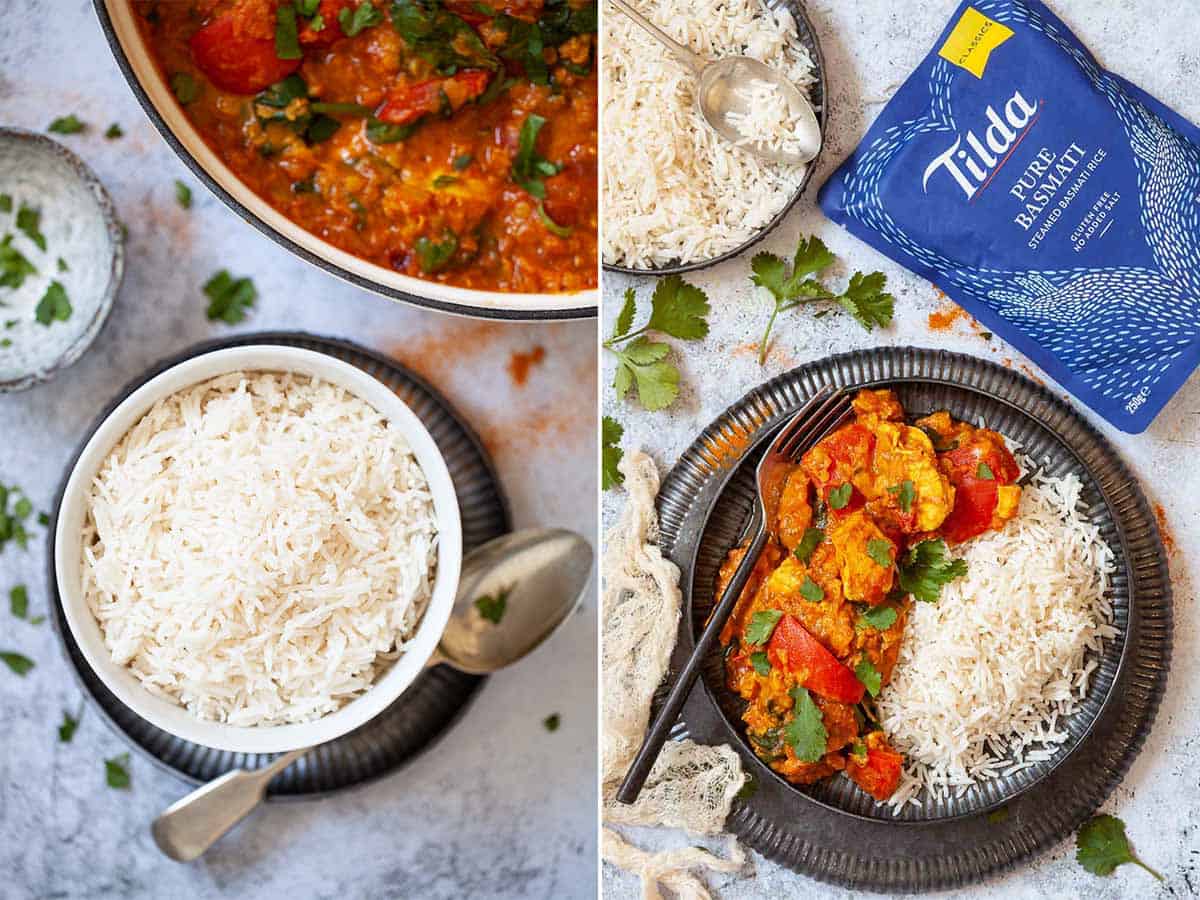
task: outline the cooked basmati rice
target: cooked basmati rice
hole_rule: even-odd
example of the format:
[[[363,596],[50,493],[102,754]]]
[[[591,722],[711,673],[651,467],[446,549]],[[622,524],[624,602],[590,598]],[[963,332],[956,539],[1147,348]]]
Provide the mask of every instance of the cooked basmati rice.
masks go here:
[[[893,679],[877,700],[882,727],[906,761],[900,786],[889,802],[894,809],[932,797],[963,793],[978,780],[1015,772],[1053,756],[1068,734],[1061,720],[1079,709],[1104,640],[1116,636],[1108,590],[1114,556],[1095,526],[1082,518],[1078,510],[1081,482],[1073,473],[1052,479],[1034,474],[1024,489],[1018,515],[999,531],[988,533],[962,546],[959,553],[968,562],[968,575],[945,586],[937,604],[914,602]]]
[[[784,94],[772,83],[752,78],[747,84],[738,89],[735,93],[745,112],[729,111],[725,117],[743,136],[736,144],[740,147],[751,146],[776,152],[800,155],[804,153],[808,143],[804,138],[804,118],[792,110]]]
[[[694,106],[694,75],[623,14],[606,15],[606,32],[601,61],[604,225],[603,252],[604,261],[635,267],[693,261],[720,255],[747,241],[781,211],[800,185],[806,167],[767,163],[725,141],[709,129]],[[745,54],[776,68],[801,88],[813,82],[811,57],[797,39],[795,23],[787,10],[769,11],[756,0],[661,0],[652,8],[644,3],[642,11],[675,39],[708,58]]]
[[[83,540],[82,589],[114,661],[129,668],[148,690],[183,705],[198,718],[242,726],[306,722],[332,712],[363,692],[402,651],[429,599],[436,560],[436,520],[427,481],[404,438],[376,410],[338,386],[299,375],[256,372],[224,375],[159,401],[120,441],[99,469],[89,497]]]

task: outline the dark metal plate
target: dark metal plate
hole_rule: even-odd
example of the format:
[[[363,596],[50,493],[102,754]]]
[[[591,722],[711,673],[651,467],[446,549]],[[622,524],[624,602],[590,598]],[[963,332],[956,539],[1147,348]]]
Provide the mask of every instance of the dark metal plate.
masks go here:
[[[706,743],[730,743],[759,784],[754,796],[736,805],[726,826],[761,853],[806,874],[845,885],[883,890],[919,890],[960,886],[1011,866],[1071,832],[1094,811],[1124,775],[1151,727],[1164,687],[1171,649],[1171,590],[1158,528],[1142,494],[1114,448],[1068,405],[1018,373],[972,357],[917,348],[880,348],[835,356],[795,369],[750,392],[702,432],[665,479],[659,494],[663,551],[680,566],[687,608],[673,662],[677,668],[691,651],[711,603],[715,569],[740,532],[752,489],[751,470],[767,435],[822,384],[893,386],[912,415],[945,408],[966,421],[982,421],[1022,443],[1023,451],[1052,475],[1074,470],[1085,484],[1081,503],[1115,552],[1117,569],[1111,591],[1119,637],[1107,642],[1084,705],[1067,725],[1071,738],[1050,761],[1012,776],[990,780],[961,797],[909,807],[897,817],[841,777],[805,788],[790,785],[760,762],[745,743],[737,698],[724,688],[719,658],[706,660],[703,690],[694,692],[682,716],[691,737]],[[987,810],[1005,804],[1003,821],[989,821]]]
[[[763,6],[772,10],[787,10],[795,21],[798,41],[809,51],[813,64],[814,83],[808,88],[808,96],[817,115],[822,137],[820,150],[815,158],[809,162],[801,182],[785,206],[755,234],[742,244],[716,257],[685,263],[677,261],[656,267],[634,268],[616,264],[602,263],[605,270],[631,275],[646,275],[661,276],[684,273],[710,267],[738,256],[762,240],[783,221],[804,193],[820,161],[825,144],[828,116],[828,92],[824,59],[819,39],[803,3],[798,0],[764,0]]]
[[[425,425],[445,458],[460,504],[464,552],[512,530],[508,505],[490,460],[473,430],[427,382],[386,357],[350,342],[298,333],[260,333],[204,343],[159,363],[121,391],[89,429],[67,467],[53,507],[57,512],[66,480],[81,450],[103,419],[133,391],[160,372],[194,356],[217,349],[254,344],[278,344],[321,352],[358,366],[394,390]],[[486,679],[441,666],[426,669],[390,707],[362,727],[313,751],[270,782],[268,800],[312,799],[367,784],[392,773],[433,745],[458,720]],[[47,576],[52,618],[66,657],[84,693],[109,727],[156,766],[192,784],[207,782],[234,768],[255,769],[269,762],[272,756],[218,751],[181,740],[141,719],[107,690],[85,662],[66,625],[54,577],[54,525],[48,526]]]

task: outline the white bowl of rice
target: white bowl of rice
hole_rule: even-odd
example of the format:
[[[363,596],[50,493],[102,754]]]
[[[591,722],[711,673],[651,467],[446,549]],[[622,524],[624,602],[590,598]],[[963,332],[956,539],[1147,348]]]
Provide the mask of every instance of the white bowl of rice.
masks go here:
[[[66,485],[55,534],[55,573],[68,627],[89,665],[114,695],[144,719],[179,738],[215,749],[248,753],[275,753],[320,744],[352,731],[388,707],[418,677],[440,641],[452,608],[460,573],[462,542],[457,500],[446,464],[429,432],[399,397],[372,376],[331,356],[298,348],[264,345],[222,349],[194,357],[155,376],[132,393],[99,426],[77,460]]]

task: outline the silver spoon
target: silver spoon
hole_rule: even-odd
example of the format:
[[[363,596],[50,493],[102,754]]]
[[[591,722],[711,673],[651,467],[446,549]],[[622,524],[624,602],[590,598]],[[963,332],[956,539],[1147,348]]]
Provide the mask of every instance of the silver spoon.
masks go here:
[[[593,565],[593,552],[586,539],[562,529],[531,529],[499,537],[475,549],[464,558],[454,607],[439,647],[427,665],[445,664],[469,674],[489,674],[517,662],[551,636],[579,604]],[[179,862],[194,861],[263,801],[270,780],[314,748],[306,748],[284,754],[265,767],[251,771],[235,769],[201,787],[166,809],[152,824],[151,833],[162,853]],[[498,624],[483,618],[474,603],[479,597],[505,595],[505,611]]]
[[[821,144],[821,131],[813,108],[802,92],[779,72],[760,61],[746,56],[733,56],[711,61],[696,54],[670,37],[625,0],[610,0],[616,8],[629,17],[663,45],[697,77],[695,93],[697,108],[704,120],[717,134],[757,157],[773,162],[794,165],[806,163],[817,157]],[[754,134],[745,134],[729,120],[728,113],[745,114],[750,112],[740,90],[754,81],[767,82],[783,95],[793,115],[800,117],[801,124],[797,134],[801,139],[801,152],[792,153],[763,146]],[[749,143],[738,143],[749,138]]]

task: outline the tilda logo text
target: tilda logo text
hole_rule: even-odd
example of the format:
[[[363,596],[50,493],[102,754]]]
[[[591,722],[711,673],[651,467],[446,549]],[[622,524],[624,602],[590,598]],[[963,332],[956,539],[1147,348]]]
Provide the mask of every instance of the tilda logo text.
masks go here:
[[[984,112],[989,125],[984,129],[982,141],[974,131],[968,131],[965,137],[959,135],[950,147],[933,159],[923,173],[923,190],[927,193],[930,180],[941,170],[950,175],[969,201],[986,184],[1005,161],[1007,155],[1021,140],[1027,128],[1038,115],[1038,103],[1028,103],[1019,90],[1003,105],[1003,115],[989,104]]]

